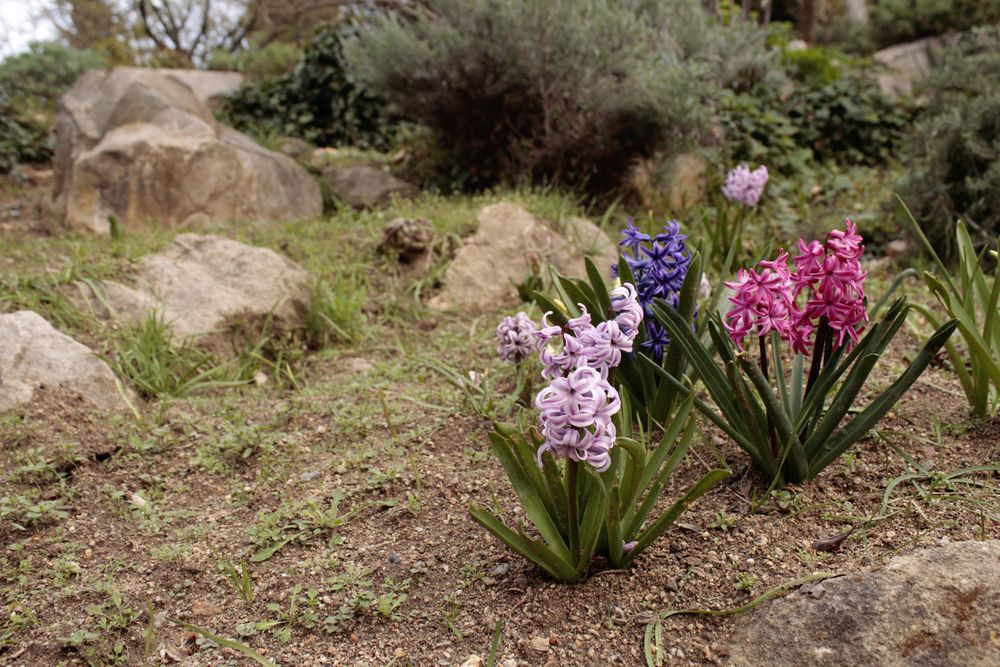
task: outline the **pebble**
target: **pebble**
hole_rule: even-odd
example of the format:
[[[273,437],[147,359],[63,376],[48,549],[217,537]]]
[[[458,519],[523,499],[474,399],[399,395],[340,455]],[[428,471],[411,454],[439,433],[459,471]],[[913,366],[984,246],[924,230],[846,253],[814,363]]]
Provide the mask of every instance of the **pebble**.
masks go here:
[[[482,667],[484,663],[482,659],[477,655],[473,654],[468,657],[461,665],[461,667]]]
[[[548,652],[550,647],[549,637],[535,636],[528,641],[528,646],[531,650],[539,652]]]
[[[509,572],[510,568],[510,564],[506,562],[502,562],[493,569],[492,574],[495,577],[501,577],[505,575]]]

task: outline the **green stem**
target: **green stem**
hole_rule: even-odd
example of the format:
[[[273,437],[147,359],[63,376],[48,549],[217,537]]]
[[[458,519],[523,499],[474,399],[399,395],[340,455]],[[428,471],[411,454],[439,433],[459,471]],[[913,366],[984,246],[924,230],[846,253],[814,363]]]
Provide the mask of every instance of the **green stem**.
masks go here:
[[[830,333],[826,318],[822,317],[819,322],[817,335],[813,348],[813,355],[809,375],[803,400],[804,403],[819,375],[822,365],[826,341]]]
[[[569,549],[574,562],[579,559],[579,528],[577,484],[579,462],[568,458],[567,463],[567,486],[568,506]]]

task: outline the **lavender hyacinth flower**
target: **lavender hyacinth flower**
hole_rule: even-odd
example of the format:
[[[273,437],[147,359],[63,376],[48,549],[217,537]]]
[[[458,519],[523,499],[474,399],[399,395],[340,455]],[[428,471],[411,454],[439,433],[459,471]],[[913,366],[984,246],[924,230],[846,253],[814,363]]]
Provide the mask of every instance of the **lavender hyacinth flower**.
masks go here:
[[[769,178],[767,167],[762,165],[752,171],[745,165],[740,165],[728,173],[722,190],[723,194],[729,201],[749,207],[753,207],[757,205],[762,195]]]
[[[522,311],[513,316],[506,317],[501,321],[496,330],[496,338],[498,343],[497,350],[500,357],[506,361],[517,363],[536,350],[535,332],[538,326]]]
[[[605,472],[611,465],[610,450],[615,445],[616,429],[611,417],[620,410],[621,402],[617,392],[597,370],[582,364],[565,377],[557,378],[537,395],[536,406],[540,412],[541,431],[545,441],[538,451],[537,456],[539,467],[543,466],[542,455],[550,450],[554,455],[589,464],[598,472]]]

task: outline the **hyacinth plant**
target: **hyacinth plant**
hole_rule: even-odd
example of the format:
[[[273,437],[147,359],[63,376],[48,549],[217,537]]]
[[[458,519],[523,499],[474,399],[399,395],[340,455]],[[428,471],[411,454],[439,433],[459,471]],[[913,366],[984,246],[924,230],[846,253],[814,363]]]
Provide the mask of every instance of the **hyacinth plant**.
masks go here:
[[[904,204],[900,202],[917,235],[936,266],[936,272],[923,272],[924,281],[948,316],[957,319],[959,333],[965,344],[965,355],[951,339],[946,343],[945,347],[969,403],[973,416],[984,417],[996,411],[1000,396],[1000,300],[1000,280],[987,275],[985,267],[989,247],[984,247],[978,254],[964,223],[957,221],[955,231],[958,260],[954,272],[948,269]],[[935,327],[940,326],[940,316],[928,307],[915,304],[915,308]]]
[[[739,165],[726,175],[721,191],[722,199],[716,199],[714,209],[714,219],[704,227],[709,252],[705,262],[709,267],[727,276],[735,260],[740,258],[747,225],[759,210],[759,205],[770,177],[767,167],[762,164],[752,171],[747,165]]]
[[[703,280],[699,255],[689,251],[677,221],[669,221],[658,235],[652,236],[641,231],[629,220],[621,233],[619,262],[612,269],[612,275],[618,284],[629,284],[644,317],[634,332],[633,352],[623,355],[614,373],[615,386],[627,388],[634,416],[647,428],[665,426],[681,397],[674,387],[649,370],[636,353],[643,352],[676,377],[684,376],[685,366],[679,351],[670,351],[670,338],[663,326],[652,315],[653,303],[660,301],[675,309],[680,317],[694,326],[697,316],[697,303]],[[565,277],[553,272],[551,283],[554,296],[536,292],[533,299],[543,312],[548,311],[551,322],[563,327],[586,312],[596,326],[613,316],[611,298],[603,274],[589,258],[586,262],[587,280]],[[715,292],[711,301],[718,299],[720,291]]]
[[[798,241],[798,253],[789,268],[789,256],[783,249],[774,260],[761,261],[754,269],[742,269],[728,287],[735,292],[724,321],[716,317],[708,323],[711,345],[706,345],[668,303],[658,301],[652,308],[712,397],[715,407],[695,398],[696,406],[751,456],[755,464],[779,486],[812,479],[864,435],[883,417],[920,375],[957,326],[953,319],[937,329],[900,377],[857,414],[850,413],[875,364],[906,319],[910,306],[902,299],[895,300],[878,323],[869,325],[861,257],[864,249],[855,225],[848,220],[844,230],[831,230],[824,243]],[[646,365],[687,396],[692,394],[685,383],[649,358]],[[722,360],[721,368],[712,358],[712,346]],[[791,355],[790,372],[786,374],[786,353]]]
[[[632,353],[643,329],[644,311],[632,283],[601,292],[602,310],[591,312],[583,302],[577,303],[574,316],[557,324],[548,312],[538,328],[523,313],[503,321],[498,329],[498,353],[516,363],[525,358],[529,330],[534,338],[543,378],[548,382],[533,402],[538,411],[537,427],[530,427],[523,412],[517,427],[496,423],[490,437],[492,449],[503,467],[521,503],[532,530],[522,525],[509,525],[498,514],[475,506],[469,509],[474,519],[515,551],[561,582],[575,582],[586,576],[595,555],[602,555],[611,568],[626,568],[675,521],[684,508],[730,474],[718,468],[705,475],[665,512],[653,516],[654,509],[674,470],[683,459],[694,435],[693,398],[682,401],[667,420],[655,447],[649,447],[650,434],[634,421],[629,390],[615,379]]]

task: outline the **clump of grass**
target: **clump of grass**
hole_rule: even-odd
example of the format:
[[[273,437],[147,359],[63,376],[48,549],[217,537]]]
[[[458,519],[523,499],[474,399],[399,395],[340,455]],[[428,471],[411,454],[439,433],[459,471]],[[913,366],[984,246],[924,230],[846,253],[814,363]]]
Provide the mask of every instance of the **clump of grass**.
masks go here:
[[[132,383],[145,398],[172,397],[183,397],[195,391],[220,386],[231,386],[238,383],[227,378],[227,370],[212,353],[196,346],[189,341],[175,339],[171,326],[165,320],[162,311],[151,311],[146,317],[124,331],[120,338],[121,344],[116,354],[108,356],[107,360],[117,374]]]
[[[328,347],[331,343],[355,343],[360,339],[365,317],[362,308],[367,297],[366,289],[356,277],[344,277],[332,283],[323,279],[317,280],[314,284],[310,308],[306,317],[306,329],[310,346],[314,348]]]

